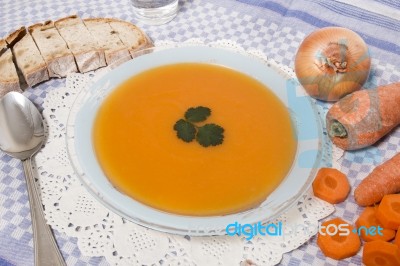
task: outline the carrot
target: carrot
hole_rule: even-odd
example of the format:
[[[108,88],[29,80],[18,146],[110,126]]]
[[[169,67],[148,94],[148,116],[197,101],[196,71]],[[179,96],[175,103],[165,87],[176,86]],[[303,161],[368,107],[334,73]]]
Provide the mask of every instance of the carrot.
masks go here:
[[[383,228],[382,224],[378,220],[376,217],[376,207],[366,207],[357,220],[356,225],[361,235],[361,237],[364,241],[368,241],[379,240],[388,241],[392,240],[395,236],[396,232],[394,230],[388,229]],[[380,227],[384,229],[379,231],[375,229]],[[376,231],[369,231],[373,228]]]
[[[393,194],[389,195],[385,195],[382,200],[377,210],[376,215],[378,219],[383,226],[384,228],[389,229],[397,230],[400,226],[400,194]]]
[[[400,226],[397,231],[396,236],[394,242],[394,244],[398,246],[399,250],[400,248]]]
[[[353,150],[358,149],[372,145],[388,133],[394,128],[400,124],[400,82],[380,87],[373,89],[357,91],[343,98],[332,106],[327,114],[326,121],[328,133],[333,143],[344,150]]]
[[[321,168],[318,172],[314,180],[312,185],[315,196],[324,200],[332,204],[340,203],[346,199],[350,191],[350,186],[347,178],[345,174],[336,169],[330,168]]]
[[[380,240],[375,241],[367,242],[364,246],[362,258],[362,262],[367,266],[400,266],[400,249],[395,245],[391,243]]]
[[[323,222],[317,238],[317,243],[324,255],[331,258],[338,260],[346,258],[353,256],[357,253],[361,246],[361,242],[358,234],[353,232],[354,227],[343,220],[339,218],[334,218],[334,219]],[[348,234],[342,229],[347,229],[349,230]]]
[[[400,192],[400,153],[399,153],[379,166],[376,167],[360,184],[355,190],[354,195],[356,202],[361,206],[368,206],[381,201],[384,195],[392,194]]]

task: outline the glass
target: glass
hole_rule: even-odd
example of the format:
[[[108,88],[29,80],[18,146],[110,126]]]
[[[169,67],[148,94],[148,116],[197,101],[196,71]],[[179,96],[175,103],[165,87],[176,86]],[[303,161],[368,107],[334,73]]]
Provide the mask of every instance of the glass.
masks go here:
[[[178,9],[178,4],[179,0],[131,0],[134,9],[135,15],[141,22],[152,25],[157,25],[164,24],[170,21],[177,15]]]

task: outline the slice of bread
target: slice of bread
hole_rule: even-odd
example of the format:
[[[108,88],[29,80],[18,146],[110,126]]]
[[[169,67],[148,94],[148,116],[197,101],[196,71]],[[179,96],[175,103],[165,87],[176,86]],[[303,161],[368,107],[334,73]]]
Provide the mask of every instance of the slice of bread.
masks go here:
[[[8,50],[7,44],[5,40],[1,39],[0,40],[0,56]]]
[[[11,50],[7,48],[6,40],[0,40],[0,97],[4,96],[7,92],[14,91],[22,92],[21,88],[20,88],[18,75],[15,66],[13,62],[13,56]]]
[[[121,40],[128,48],[133,58],[135,51],[149,47],[153,47],[153,43],[146,34],[134,25],[128,22],[116,19],[109,19],[108,22],[111,27],[118,35]]]
[[[77,72],[77,68],[75,62],[72,52],[68,49],[67,45],[55,27],[53,21],[46,21],[46,22],[33,25],[28,28],[28,30],[32,36],[43,57],[47,64],[48,72],[50,77],[57,77],[59,78],[68,76],[66,74]]]
[[[104,51],[107,65],[117,62],[121,63],[131,59],[130,54],[128,48],[120,39],[115,31],[111,27],[108,23],[109,19],[101,18],[90,18],[88,19],[83,19],[84,23],[93,36],[94,36],[101,47]]]
[[[24,27],[9,35],[6,39],[7,44],[12,47],[13,54],[16,62],[19,69],[22,73],[28,85],[31,87],[41,82],[48,80],[49,76],[47,70],[47,66],[43,58],[32,37],[29,33],[26,33],[26,29]]]
[[[8,47],[13,47],[15,44],[17,42],[23,38],[26,34],[26,28],[23,26],[21,27],[15,31],[9,34],[5,39],[5,40],[8,45]]]
[[[83,73],[100,68],[106,66],[104,51],[100,47],[100,46],[97,42],[93,37],[82,21],[78,16],[74,15],[74,16],[67,17],[56,21],[54,23],[60,34],[66,42],[69,48],[72,52],[74,56],[80,72]]]

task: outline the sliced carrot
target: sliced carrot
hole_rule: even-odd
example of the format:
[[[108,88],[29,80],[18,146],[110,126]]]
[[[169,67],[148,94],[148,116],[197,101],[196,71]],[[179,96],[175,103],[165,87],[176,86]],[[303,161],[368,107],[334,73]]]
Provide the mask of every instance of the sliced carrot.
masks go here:
[[[368,206],[381,201],[384,195],[393,194],[400,192],[400,152],[396,155],[382,164],[376,167],[360,184],[354,191],[354,196],[357,203],[361,206]]]
[[[373,241],[365,243],[363,251],[362,262],[367,266],[400,266],[400,249],[395,245],[391,243],[380,240],[375,240],[377,241]]]
[[[347,178],[345,174],[336,169],[330,168],[321,168],[318,172],[316,177],[312,184],[314,193],[315,196],[324,200],[332,204],[340,203],[346,199],[350,191],[350,186]]]
[[[331,258],[338,260],[350,257],[355,255],[359,250],[361,246],[361,242],[358,234],[353,232],[354,227],[349,224],[343,220],[339,218],[334,218],[323,223],[317,237],[317,243],[324,255]]]
[[[383,226],[384,228],[388,229],[397,230],[400,226],[400,194],[392,194],[388,195],[385,195],[382,200],[377,210],[376,215],[378,219]]]
[[[398,246],[399,250],[400,248],[400,226],[397,231],[396,236],[394,242],[394,244]]]
[[[378,240],[389,241],[394,238],[396,233],[395,230],[388,229],[384,229],[382,225],[376,217],[376,207],[366,207],[357,220],[356,225],[361,237],[365,241],[369,241]]]

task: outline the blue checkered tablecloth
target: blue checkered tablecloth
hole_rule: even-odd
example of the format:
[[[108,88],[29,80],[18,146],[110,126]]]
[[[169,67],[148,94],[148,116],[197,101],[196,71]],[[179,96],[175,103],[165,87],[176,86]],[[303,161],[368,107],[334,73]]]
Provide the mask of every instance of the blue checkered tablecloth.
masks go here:
[[[51,19],[56,19],[76,13],[82,17],[114,17],[133,22],[140,26],[154,41],[167,40],[178,42],[193,38],[199,38],[206,41],[228,39],[238,43],[245,48],[256,48],[261,50],[271,58],[282,64],[293,67],[294,56],[300,43],[307,34],[316,29],[327,26],[341,26],[350,28],[360,34],[369,46],[373,61],[370,77],[365,87],[369,88],[392,82],[400,82],[400,2],[395,0],[297,0],[280,1],[242,0],[189,0],[180,2],[180,13],[171,23],[159,26],[147,26],[136,21],[133,16],[130,1],[125,0],[0,0],[0,38],[23,25],[29,25]],[[0,152],[0,265],[33,265],[33,247],[30,214],[22,166],[20,162]],[[400,131],[398,128],[386,139],[370,148],[355,152],[345,153],[342,163],[342,171],[347,174],[353,186],[357,185],[376,165],[400,151]],[[281,265],[361,265],[361,254],[339,262],[324,257],[313,238],[298,249],[284,255]],[[68,265],[109,265],[103,257],[83,257],[77,246],[77,240],[55,232],[56,238]],[[47,92],[64,86],[65,79],[54,79],[24,92],[40,109]],[[350,222],[354,222],[361,210],[350,196],[346,202],[336,206],[335,216],[341,217]]]

